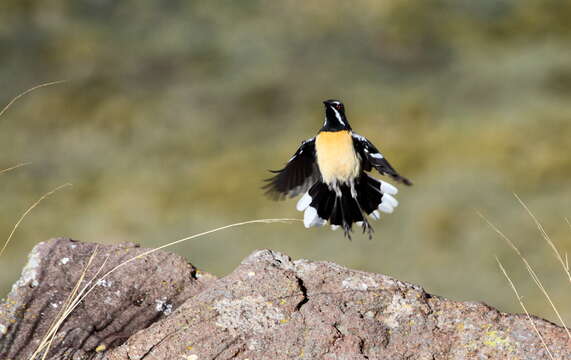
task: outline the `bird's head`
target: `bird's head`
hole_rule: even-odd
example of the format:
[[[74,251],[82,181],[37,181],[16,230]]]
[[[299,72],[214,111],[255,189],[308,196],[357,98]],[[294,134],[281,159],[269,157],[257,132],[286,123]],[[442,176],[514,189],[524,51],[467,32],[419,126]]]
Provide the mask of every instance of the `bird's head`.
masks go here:
[[[345,115],[345,109],[344,105],[341,101],[332,99],[323,102],[325,106],[325,119],[322,131],[329,131],[352,130]]]

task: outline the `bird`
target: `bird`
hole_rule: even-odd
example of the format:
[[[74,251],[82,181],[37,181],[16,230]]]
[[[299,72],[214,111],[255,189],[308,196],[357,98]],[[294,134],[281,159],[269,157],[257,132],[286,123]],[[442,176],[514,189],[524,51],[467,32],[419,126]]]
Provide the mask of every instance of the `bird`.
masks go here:
[[[328,221],[334,231],[342,227],[345,236],[350,240],[353,224],[362,227],[363,233],[367,232],[370,240],[374,231],[366,216],[377,221],[383,213],[392,213],[399,203],[394,196],[399,191],[394,185],[374,177],[369,174],[373,169],[399,183],[409,186],[413,183],[407,178],[400,175],[379,150],[366,138],[354,132],[347,119],[344,105],[340,100],[331,99],[323,102],[325,109],[325,119],[322,127],[315,136],[302,142],[297,150],[281,170],[268,170],[275,175],[266,180],[264,188],[267,196],[275,200],[290,198],[303,194],[297,203],[296,210],[304,212],[303,221],[306,228],[326,225]]]

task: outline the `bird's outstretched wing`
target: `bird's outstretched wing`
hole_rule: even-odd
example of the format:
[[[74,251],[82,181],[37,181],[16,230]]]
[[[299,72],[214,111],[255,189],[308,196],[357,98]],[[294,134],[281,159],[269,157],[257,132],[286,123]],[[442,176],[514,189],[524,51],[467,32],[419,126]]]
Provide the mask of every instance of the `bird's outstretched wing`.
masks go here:
[[[352,134],[354,146],[361,159],[362,169],[365,171],[371,171],[373,167],[382,175],[388,175],[393,179],[406,185],[412,185],[411,181],[405,177],[401,176],[390,164],[373,144],[369,140],[362,136],[355,133]]]
[[[268,183],[263,187],[266,191],[266,194],[273,199],[280,200],[286,197],[294,197],[299,194],[306,191],[320,178],[320,174],[316,164],[315,139],[314,137],[303,142],[299,148],[287,163],[283,169],[275,171],[269,170],[276,175],[266,180]]]

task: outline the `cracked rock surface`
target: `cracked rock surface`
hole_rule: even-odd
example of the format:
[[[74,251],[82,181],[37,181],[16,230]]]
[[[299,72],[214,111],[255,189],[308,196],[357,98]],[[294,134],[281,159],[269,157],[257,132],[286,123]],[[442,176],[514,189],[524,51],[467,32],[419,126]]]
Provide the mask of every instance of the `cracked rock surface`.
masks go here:
[[[154,359],[444,359],[547,359],[548,355],[525,316],[501,313],[481,303],[456,302],[429,295],[420,287],[402,282],[387,276],[351,270],[332,263],[302,260],[292,261],[285,255],[267,250],[253,252],[232,274],[210,284],[204,291],[188,300],[171,315],[131,337],[126,343],[109,354],[109,359],[117,360]],[[564,329],[534,317],[535,324],[543,335],[553,356],[558,359],[571,359],[571,346]]]
[[[53,342],[48,359],[91,359],[102,358],[107,350],[121,344],[136,332],[167,316],[186,300],[201,291],[214,277],[208,275],[197,277],[196,269],[180,256],[160,251],[155,252],[141,259],[134,260],[102,279],[104,274],[119,264],[148,250],[131,243],[115,245],[99,245],[60,238],[40,243],[33,250],[19,280],[14,284],[10,293],[0,304],[0,360],[17,359],[28,359],[35,350],[62,309],[87,266],[80,290],[92,279],[93,289],[61,326]],[[89,267],[87,265],[96,248],[96,253]]]
[[[120,280],[123,288],[137,288],[150,299],[165,295],[164,289],[158,290],[160,276],[167,277],[171,282],[180,279],[183,290],[168,300],[173,309],[141,322],[132,313],[129,317],[137,326],[124,322],[121,327],[132,329],[123,338],[98,351],[85,345],[87,341],[73,343],[75,336],[68,336],[70,342],[48,358],[59,359],[159,360],[164,359],[198,360],[203,359],[489,359],[551,359],[526,316],[502,313],[482,303],[458,302],[427,294],[422,288],[383,275],[351,270],[329,262],[293,261],[285,255],[267,250],[259,250],[250,255],[228,276],[218,279],[211,277],[201,280],[192,275],[195,269],[181,260],[178,266],[192,270],[187,274],[171,267],[157,268],[138,260],[132,263],[143,276]],[[571,359],[571,343],[564,329],[539,318],[532,318],[554,359]],[[75,314],[77,321],[64,324],[69,335],[73,332],[73,326],[81,326],[80,320],[89,323],[103,311],[92,298],[92,311],[79,311]],[[8,329],[8,336],[0,337],[0,351],[10,348],[17,337],[22,319],[21,314]],[[138,305],[142,314],[156,310],[157,302],[149,302]],[[132,311],[133,304],[126,304],[113,310],[116,318],[124,312]],[[48,261],[41,272],[51,273],[59,260],[54,258]],[[101,287],[98,302],[119,289]],[[25,272],[15,289],[22,287],[24,279],[29,286],[32,276]],[[135,283],[145,278],[144,288]],[[166,253],[155,253],[165,257],[174,256]],[[73,355],[65,357],[62,349]],[[0,352],[0,359],[7,359],[6,355]],[[42,286],[41,278],[36,286]]]

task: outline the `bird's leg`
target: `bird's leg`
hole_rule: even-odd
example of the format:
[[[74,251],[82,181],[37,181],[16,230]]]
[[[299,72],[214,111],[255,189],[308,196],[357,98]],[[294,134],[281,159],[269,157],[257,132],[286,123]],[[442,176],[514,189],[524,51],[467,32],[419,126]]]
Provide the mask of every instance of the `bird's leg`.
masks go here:
[[[374,231],[373,227],[370,224],[366,218],[365,216],[364,218],[362,227],[363,229],[363,233],[364,235],[366,231],[370,240],[372,240],[373,235]]]
[[[352,241],[351,233],[352,231],[351,225],[344,223],[343,226],[345,238],[346,236],[348,240]]]

